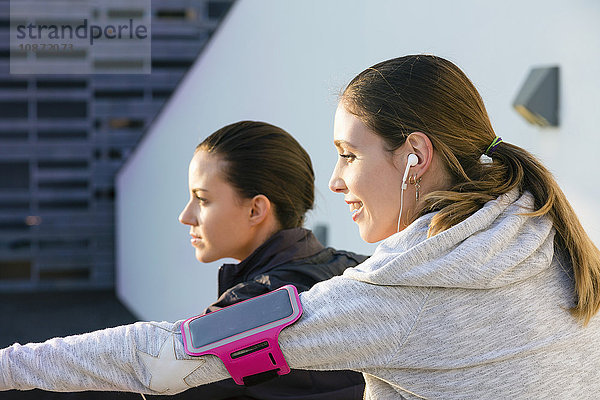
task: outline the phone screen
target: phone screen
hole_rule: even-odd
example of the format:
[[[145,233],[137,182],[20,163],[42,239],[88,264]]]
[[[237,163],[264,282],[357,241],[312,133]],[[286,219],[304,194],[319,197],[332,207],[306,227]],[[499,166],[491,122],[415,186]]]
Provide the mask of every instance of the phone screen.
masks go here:
[[[278,290],[268,294],[247,300],[221,310],[210,313],[190,321],[189,326],[191,333],[193,348],[199,348],[206,345],[288,317],[292,315],[293,310],[289,295],[287,290]]]

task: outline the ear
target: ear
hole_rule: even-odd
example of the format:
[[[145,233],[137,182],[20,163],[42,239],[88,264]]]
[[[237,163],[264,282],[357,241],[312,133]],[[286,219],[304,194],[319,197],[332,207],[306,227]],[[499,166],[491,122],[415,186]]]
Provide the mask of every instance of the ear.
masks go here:
[[[272,207],[270,200],[263,194],[254,196],[251,200],[250,207],[250,221],[251,225],[258,225],[267,219],[271,213]]]
[[[430,168],[434,153],[432,142],[426,134],[421,132],[412,132],[407,138],[406,142],[409,148],[409,151],[417,156],[418,160],[418,164],[414,166],[413,173],[417,175],[417,178],[422,176]]]

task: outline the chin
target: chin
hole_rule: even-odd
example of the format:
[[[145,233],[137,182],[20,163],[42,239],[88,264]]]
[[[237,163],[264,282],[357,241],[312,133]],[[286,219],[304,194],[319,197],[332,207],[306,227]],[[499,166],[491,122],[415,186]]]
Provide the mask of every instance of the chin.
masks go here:
[[[197,251],[196,254],[196,258],[199,262],[204,263],[209,263],[218,260],[219,258],[214,257],[209,254],[203,253]]]
[[[368,243],[374,243],[380,241],[381,239],[376,237],[372,232],[363,232],[361,229],[360,234],[362,240]]]
[[[375,243],[383,240],[396,233],[395,231],[387,233],[383,232],[379,232],[371,230],[366,229],[364,230],[360,229],[360,235],[363,240],[364,241],[368,243]]]

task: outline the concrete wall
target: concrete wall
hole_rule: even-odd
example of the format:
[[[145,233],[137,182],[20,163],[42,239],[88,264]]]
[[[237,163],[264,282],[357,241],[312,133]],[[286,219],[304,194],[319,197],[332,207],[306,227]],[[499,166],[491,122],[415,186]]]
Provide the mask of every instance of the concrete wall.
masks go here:
[[[593,205],[600,194],[597,155],[600,144],[597,128],[600,121],[600,57],[596,56],[600,45],[600,3],[594,0],[559,1],[510,0],[502,2],[483,2],[474,0],[436,1],[321,1],[239,0],[125,167],[118,176],[118,292],[121,299],[143,319],[177,319],[196,313],[215,298],[217,263],[201,265],[194,258],[188,239],[188,229],[178,223],[177,216],[187,199],[187,165],[197,142],[225,124],[244,119],[264,120],[279,125],[293,134],[311,154],[317,175],[317,206],[306,225],[328,224],[331,246],[369,253],[374,247],[361,241],[342,198],[331,193],[326,186],[337,156],[331,141],[337,92],[357,73],[376,62],[410,53],[432,53],[454,61],[469,75],[482,94],[497,133],[507,141],[523,146],[543,159],[554,172],[593,238],[600,244],[600,213]],[[558,64],[561,69],[561,127],[545,130],[528,125],[510,106],[531,67]]]

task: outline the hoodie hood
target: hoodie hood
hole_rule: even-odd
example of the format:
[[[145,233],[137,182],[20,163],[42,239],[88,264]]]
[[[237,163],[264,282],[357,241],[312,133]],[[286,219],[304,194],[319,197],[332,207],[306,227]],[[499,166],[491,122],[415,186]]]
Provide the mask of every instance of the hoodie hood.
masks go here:
[[[380,243],[375,252],[368,260],[354,268],[345,271],[344,276],[356,280],[378,285],[436,287],[479,289],[497,288],[527,279],[549,267],[554,253],[553,239],[555,233],[551,219],[547,216],[533,217],[522,215],[535,209],[533,195],[527,192],[519,196],[518,190],[513,190],[485,204],[482,208],[460,223],[428,239],[427,232],[434,212],[421,217],[405,229],[389,237]]]

